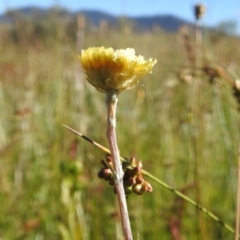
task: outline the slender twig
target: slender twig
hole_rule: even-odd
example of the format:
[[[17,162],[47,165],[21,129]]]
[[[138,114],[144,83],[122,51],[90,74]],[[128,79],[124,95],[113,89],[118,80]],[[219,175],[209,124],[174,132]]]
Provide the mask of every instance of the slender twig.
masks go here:
[[[123,231],[125,238],[125,240],[133,240],[132,236],[129,218],[124,188],[123,181],[123,175],[124,175],[121,162],[118,148],[115,127],[116,129],[116,116],[117,100],[118,102],[116,91],[108,91],[106,96],[107,96],[106,102],[107,106],[107,136],[109,144],[112,159],[114,171],[115,178],[114,179],[114,183],[117,194],[118,201]]]
[[[185,195],[179,191],[176,190],[164,182],[157,178],[151,174],[144,170],[142,170],[142,172],[143,174],[163,187],[169,190],[179,197],[183,199],[198,209],[202,211],[211,218],[221,225],[226,229],[232,233],[235,234],[235,230],[230,226],[221,220],[214,214],[202,206]],[[97,147],[106,153],[111,153],[110,150],[101,145],[82,134],[69,127],[65,125],[63,125],[64,127],[68,129]],[[120,156],[120,160],[123,162],[127,162],[128,161],[127,159]],[[238,237],[240,240],[240,237],[238,233]]]

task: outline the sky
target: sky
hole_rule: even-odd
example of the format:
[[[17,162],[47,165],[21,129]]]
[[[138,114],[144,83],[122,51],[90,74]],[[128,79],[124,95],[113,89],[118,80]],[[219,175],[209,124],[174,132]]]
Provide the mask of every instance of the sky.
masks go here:
[[[240,0],[204,0],[200,1],[192,0],[125,0],[54,0],[42,0],[37,2],[36,0],[0,0],[0,14],[1,14],[10,9],[12,9],[29,6],[34,6],[46,8],[57,5],[73,11],[84,10],[100,10],[118,16],[122,15],[129,16],[145,16],[169,14],[194,22],[193,10],[193,6],[198,3],[202,3],[207,7],[207,11],[202,21],[205,26],[215,26],[224,21],[235,21],[238,25],[238,33],[240,33]]]

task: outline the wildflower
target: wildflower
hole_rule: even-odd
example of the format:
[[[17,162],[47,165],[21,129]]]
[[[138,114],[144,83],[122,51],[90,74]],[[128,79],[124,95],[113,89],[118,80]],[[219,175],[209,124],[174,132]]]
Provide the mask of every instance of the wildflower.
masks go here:
[[[117,50],[115,52],[113,48],[97,47],[93,47],[86,50],[82,50],[82,53],[79,59],[85,72],[87,81],[92,85],[98,90],[102,92],[114,91],[118,93],[124,90],[131,88],[139,82],[139,79],[148,73],[150,73],[157,60],[150,59],[146,61],[143,56],[135,56],[135,50],[130,48]]]

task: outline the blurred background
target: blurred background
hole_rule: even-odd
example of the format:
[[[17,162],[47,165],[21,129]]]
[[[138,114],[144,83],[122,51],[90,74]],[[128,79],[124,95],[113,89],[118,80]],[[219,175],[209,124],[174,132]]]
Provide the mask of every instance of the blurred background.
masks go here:
[[[120,221],[118,216],[116,199],[112,186],[98,178],[98,173],[102,167],[101,160],[106,156],[103,152],[66,129],[61,124],[65,124],[107,147],[105,96],[86,83],[77,55],[84,49],[91,47],[133,48],[147,59],[154,58],[158,61],[151,75],[144,77],[136,88],[120,93],[117,114],[117,136],[121,155],[128,158],[135,156],[138,161],[142,161],[144,169],[213,212],[223,221],[235,228],[237,184],[237,165],[239,138],[239,108],[240,99],[239,88],[240,61],[239,33],[240,1],[217,1],[211,0],[199,2],[191,0],[158,2],[140,1],[40,1],[42,2],[20,1],[1,1],[0,6],[0,194],[0,239],[62,239],[67,240],[84,239],[122,239]],[[139,196],[131,193],[127,199],[134,238],[175,240],[192,239],[233,239],[233,234],[194,207],[163,187],[148,179],[154,190]]]
[[[94,0],[90,1],[85,0],[77,2],[77,1],[56,0],[54,1],[44,0],[36,4],[36,1],[26,0],[13,0],[9,1],[0,1],[0,14],[3,14],[10,10],[15,10],[28,11],[32,8],[37,8],[39,10],[46,11],[47,9],[57,7],[69,11],[72,15],[82,11],[97,11],[111,15],[115,17],[125,16],[132,17],[149,17],[166,15],[170,15],[185,21],[194,22],[194,17],[192,13],[192,9],[196,3],[203,4],[207,9],[203,20],[203,24],[209,27],[218,27],[226,23],[231,23],[235,27],[234,31],[240,33],[240,28],[239,24],[240,18],[240,3],[236,0],[231,0],[227,2],[223,1],[209,0],[202,1],[190,0],[184,0],[178,3],[174,0],[170,0],[167,2],[156,1],[152,3],[142,0],[134,0],[130,1],[124,0],[117,0],[115,1],[107,0],[103,2]]]

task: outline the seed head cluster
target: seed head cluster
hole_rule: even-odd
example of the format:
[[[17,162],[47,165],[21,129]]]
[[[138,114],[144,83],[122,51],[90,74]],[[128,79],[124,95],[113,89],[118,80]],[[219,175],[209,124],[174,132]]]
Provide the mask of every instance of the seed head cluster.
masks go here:
[[[124,183],[125,195],[127,196],[132,192],[138,195],[141,195],[146,192],[150,192],[154,191],[150,183],[144,180],[144,177],[142,171],[142,163],[140,162],[137,163],[135,158],[133,157],[131,158],[126,160],[122,165],[124,173],[123,182]],[[114,174],[112,170],[113,169],[111,155],[107,155],[105,160],[101,161],[103,166],[99,172],[98,177],[105,180],[109,182],[110,185],[114,186]],[[114,188],[114,192],[116,193],[115,186]]]

